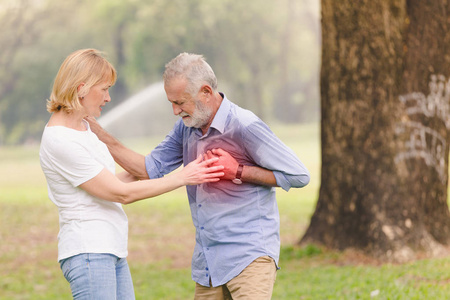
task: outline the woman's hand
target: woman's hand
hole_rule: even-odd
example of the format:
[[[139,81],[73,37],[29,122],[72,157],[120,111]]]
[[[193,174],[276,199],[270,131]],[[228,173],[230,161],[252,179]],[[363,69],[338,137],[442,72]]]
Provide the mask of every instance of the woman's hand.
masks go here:
[[[183,181],[184,185],[195,185],[203,183],[211,182],[215,182],[219,181],[222,176],[224,176],[224,172],[222,170],[225,168],[221,165],[213,165],[220,159],[216,157],[207,159],[203,161],[203,156],[199,155],[196,160],[193,161],[184,167],[179,173],[179,175]]]
[[[215,166],[221,165],[224,166],[223,173],[224,171],[224,176],[220,179],[225,180],[232,180],[235,178],[237,171],[239,163],[230,154],[224,150],[220,148],[214,148],[216,149],[209,150],[205,153],[205,157],[208,159],[215,157],[219,160],[212,165]]]

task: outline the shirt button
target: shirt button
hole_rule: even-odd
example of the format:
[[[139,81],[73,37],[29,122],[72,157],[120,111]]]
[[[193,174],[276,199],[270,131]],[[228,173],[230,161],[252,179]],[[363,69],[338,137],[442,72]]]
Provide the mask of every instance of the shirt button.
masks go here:
[[[206,267],[205,270],[208,271],[209,269],[210,268]]]
[[[199,209],[202,205],[200,204],[198,204]]]
[[[204,230],[204,227],[203,226],[199,229]]]

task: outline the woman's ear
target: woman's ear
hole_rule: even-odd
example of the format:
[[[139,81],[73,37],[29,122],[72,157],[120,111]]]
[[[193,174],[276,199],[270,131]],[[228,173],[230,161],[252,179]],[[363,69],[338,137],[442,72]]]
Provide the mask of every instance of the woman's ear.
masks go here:
[[[81,88],[85,85],[85,83],[81,83],[77,88],[77,92],[80,92]]]
[[[77,92],[79,96],[80,96],[80,95],[82,92],[83,87],[85,86],[85,83],[81,83],[77,88]]]

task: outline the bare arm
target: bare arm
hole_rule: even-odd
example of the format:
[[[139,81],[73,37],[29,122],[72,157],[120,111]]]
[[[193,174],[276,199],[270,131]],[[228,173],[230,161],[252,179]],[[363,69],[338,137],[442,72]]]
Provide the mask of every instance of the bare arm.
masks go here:
[[[138,181],[139,179],[132,175],[126,171],[122,171],[122,172],[116,174],[116,177],[123,182],[127,183],[130,182]]]
[[[272,171],[258,166],[252,166],[244,165],[241,177],[242,181],[256,184],[260,185],[271,186],[278,186],[274,175]],[[221,179],[231,180],[235,178],[239,164],[230,154],[222,149],[218,148],[217,149],[213,149],[207,153],[207,157],[211,158],[215,156],[219,158],[219,159],[216,165],[223,165],[225,175]]]
[[[102,128],[95,118],[90,116],[85,118],[89,123],[91,130],[97,135],[100,140],[106,144],[110,152],[114,159],[121,167],[134,176],[139,179],[149,179],[145,166],[145,156],[134,151],[126,147],[119,141]]]
[[[241,177],[242,182],[247,182],[256,184],[261,185],[276,187],[278,186],[276,180],[276,179],[272,171],[256,166],[246,166],[244,165]]]
[[[203,161],[200,155],[196,160],[190,163],[179,172],[166,176],[162,178],[145,180],[133,182],[124,182],[104,168],[98,175],[91,179],[80,185],[80,187],[92,195],[105,200],[127,204],[140,200],[160,195],[185,185],[194,185],[209,182],[217,182],[223,174],[223,166],[208,166],[218,161],[218,158],[210,159]]]

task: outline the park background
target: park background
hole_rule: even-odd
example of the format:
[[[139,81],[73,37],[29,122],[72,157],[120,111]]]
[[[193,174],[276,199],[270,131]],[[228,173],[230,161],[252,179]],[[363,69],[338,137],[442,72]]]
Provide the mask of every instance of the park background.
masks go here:
[[[65,0],[0,0],[0,172],[0,299],[70,299],[70,289],[56,263],[58,222],[57,209],[48,199],[45,180],[39,166],[38,149],[43,128],[49,116],[45,109],[54,76],[65,57],[76,49],[93,47],[104,51],[118,70],[119,79],[111,90],[112,102],[105,108],[102,123],[126,145],[143,154],[148,153],[166,134],[175,120],[160,84],[165,63],[182,51],[203,54],[216,72],[220,89],[233,101],[259,115],[285,143],[293,149],[311,172],[311,183],[303,189],[277,190],[281,221],[282,254],[273,299],[445,299],[450,292],[449,259],[445,257],[419,259],[405,263],[386,263],[353,250],[337,251],[311,244],[298,245],[307,228],[319,195],[321,163],[320,112],[321,17],[320,0],[253,0],[247,1],[225,0],[154,1],[134,0]],[[125,207],[130,223],[129,260],[138,299],[192,299],[194,285],[190,277],[190,260],[194,244],[194,233],[184,188],[171,193]]]

